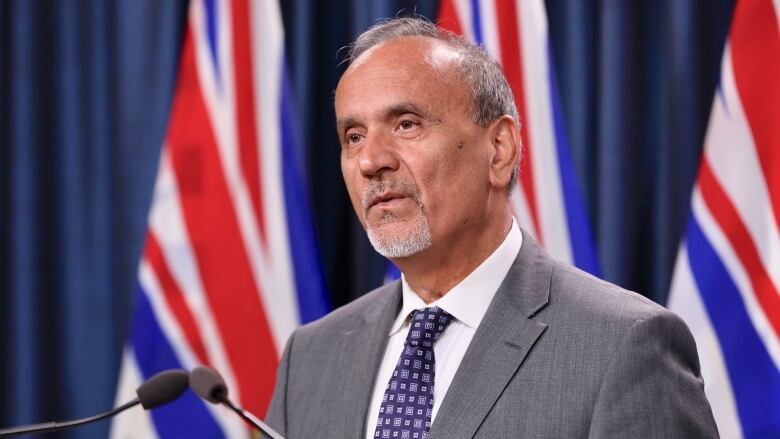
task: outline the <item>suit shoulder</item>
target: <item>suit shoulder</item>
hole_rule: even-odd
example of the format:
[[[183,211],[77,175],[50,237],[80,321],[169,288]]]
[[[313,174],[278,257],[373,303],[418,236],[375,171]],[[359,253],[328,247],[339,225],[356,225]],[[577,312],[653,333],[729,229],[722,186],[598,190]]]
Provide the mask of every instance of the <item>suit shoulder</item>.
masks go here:
[[[550,308],[557,311],[564,311],[568,308],[582,318],[598,322],[620,321],[626,325],[630,325],[639,320],[657,317],[670,318],[674,320],[679,318],[669,310],[636,292],[630,291],[609,282],[602,280],[572,266],[559,262],[555,262],[550,282]]]
[[[605,369],[615,357],[621,353],[630,356],[640,346],[656,346],[653,352],[675,352],[674,357],[684,358],[688,369],[698,373],[698,363],[694,339],[687,325],[680,317],[658,304],[641,295],[595,277],[569,265],[556,262],[550,278],[550,292],[548,305],[535,316],[539,321],[548,325],[548,336],[555,346],[576,346],[587,345],[597,339],[599,348],[590,350],[591,361],[599,365],[596,369]],[[657,358],[664,358],[665,353]],[[572,352],[580,352],[573,348]]]

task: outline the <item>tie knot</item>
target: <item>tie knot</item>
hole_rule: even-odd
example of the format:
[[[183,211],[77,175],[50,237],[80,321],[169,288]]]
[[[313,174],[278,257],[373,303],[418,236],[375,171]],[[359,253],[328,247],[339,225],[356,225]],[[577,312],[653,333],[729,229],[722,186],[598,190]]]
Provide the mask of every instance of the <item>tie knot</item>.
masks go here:
[[[417,310],[413,313],[411,326],[407,339],[407,343],[413,346],[417,346],[432,347],[453,319],[454,317],[439,307],[429,307],[421,310]]]

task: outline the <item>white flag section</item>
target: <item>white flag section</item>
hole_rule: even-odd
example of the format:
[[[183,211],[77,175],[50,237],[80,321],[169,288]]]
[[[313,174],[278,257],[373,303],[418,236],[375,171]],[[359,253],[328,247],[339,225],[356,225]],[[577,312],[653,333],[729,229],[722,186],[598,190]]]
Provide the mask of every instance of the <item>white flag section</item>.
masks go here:
[[[179,73],[150,213],[146,243],[139,268],[136,308],[123,363],[117,397],[119,404],[133,399],[138,385],[159,371],[175,367],[190,370],[201,364],[215,367],[225,378],[231,399],[259,417],[264,417],[273,389],[277,364],[286,340],[296,326],[324,315],[328,308],[307,200],[298,166],[292,100],[284,64],[283,31],[276,1],[228,0],[193,0],[190,4]],[[202,401],[190,391],[175,402],[147,413],[138,408],[117,418],[110,433],[113,438],[247,438],[250,432],[234,413]]]
[[[546,12],[543,0],[442,0],[439,16],[439,25],[483,46],[502,66],[514,94],[521,121],[522,157],[519,185],[513,192],[513,203],[519,223],[527,231],[554,257],[597,275],[599,268],[588,217],[572,163],[558,95],[556,78],[548,34]]]
[[[699,172],[692,196],[690,220],[680,248],[668,306],[686,320],[696,339],[705,386],[721,436],[725,438],[780,438],[780,52],[780,2],[769,0],[738,1],[722,62],[721,78],[714,101]]]

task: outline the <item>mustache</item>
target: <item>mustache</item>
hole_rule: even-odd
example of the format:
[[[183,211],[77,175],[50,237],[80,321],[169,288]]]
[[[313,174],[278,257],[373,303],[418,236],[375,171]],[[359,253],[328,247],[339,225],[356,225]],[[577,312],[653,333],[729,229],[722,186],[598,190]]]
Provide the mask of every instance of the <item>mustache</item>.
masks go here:
[[[365,215],[367,213],[371,199],[380,194],[387,192],[394,192],[410,198],[420,205],[420,194],[417,185],[412,182],[393,179],[372,179],[364,189],[362,199],[362,207]]]

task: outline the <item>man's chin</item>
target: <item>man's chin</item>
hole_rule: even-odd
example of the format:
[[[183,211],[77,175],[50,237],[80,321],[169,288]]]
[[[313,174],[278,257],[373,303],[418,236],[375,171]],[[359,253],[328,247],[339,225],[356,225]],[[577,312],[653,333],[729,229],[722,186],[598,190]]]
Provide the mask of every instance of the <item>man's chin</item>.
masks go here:
[[[375,250],[384,257],[391,258],[398,258],[411,256],[420,252],[431,246],[431,234],[430,229],[426,220],[422,219],[411,223],[404,221],[394,221],[381,223],[375,226],[369,225],[366,230],[370,241]]]
[[[375,228],[387,225],[391,225],[401,223],[414,222],[418,212],[410,212],[406,210],[381,208],[377,207],[372,207],[367,213],[365,217],[366,223]]]
[[[369,223],[369,227],[373,229],[386,231],[389,233],[403,233],[404,231],[409,229],[410,220],[406,218],[394,215],[384,215],[375,219]]]

